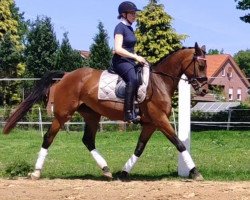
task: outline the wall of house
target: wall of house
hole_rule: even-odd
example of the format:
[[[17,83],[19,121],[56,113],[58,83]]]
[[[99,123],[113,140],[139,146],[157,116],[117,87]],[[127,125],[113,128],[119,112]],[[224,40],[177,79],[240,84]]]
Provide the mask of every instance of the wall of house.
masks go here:
[[[229,59],[211,80],[210,85],[220,85],[224,86],[224,92],[226,99],[226,101],[245,101],[248,97],[248,89],[247,87],[241,79],[241,77],[237,70],[230,60]]]

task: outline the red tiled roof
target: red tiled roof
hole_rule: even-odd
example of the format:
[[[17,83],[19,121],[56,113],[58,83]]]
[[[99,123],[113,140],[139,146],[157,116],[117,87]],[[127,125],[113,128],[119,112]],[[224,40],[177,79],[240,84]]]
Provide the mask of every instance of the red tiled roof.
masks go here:
[[[84,59],[85,57],[85,59],[90,57],[90,51],[82,50],[80,50],[80,54]],[[114,54],[115,52],[113,49],[112,53]]]
[[[209,78],[211,77],[219,70],[229,57],[229,55],[227,54],[220,54],[216,55],[206,55],[207,63],[207,77]]]
[[[219,71],[228,60],[232,63],[236,70],[240,75],[242,79],[242,80],[249,88],[250,84],[248,80],[247,82],[246,76],[243,71],[242,71],[234,60],[231,55],[227,54],[220,54],[216,55],[206,55],[207,63],[207,76],[208,78],[217,77],[216,72]]]
[[[88,58],[90,54],[90,52],[89,51],[81,50],[80,53],[83,58]]]

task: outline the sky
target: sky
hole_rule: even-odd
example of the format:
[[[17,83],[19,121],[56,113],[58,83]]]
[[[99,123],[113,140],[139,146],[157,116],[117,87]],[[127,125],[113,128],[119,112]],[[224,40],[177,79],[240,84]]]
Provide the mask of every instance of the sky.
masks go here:
[[[179,34],[185,34],[189,36],[186,40],[182,42],[184,47],[193,47],[196,41],[200,46],[205,45],[207,50],[214,49],[223,50],[224,53],[233,55],[239,51],[250,49],[250,24],[240,20],[239,17],[245,14],[244,11],[236,9],[236,4],[234,0],[158,0],[159,3],[163,4],[165,10],[173,19],[171,24],[173,29]],[[117,9],[122,0],[72,0],[68,1],[58,0],[15,0],[16,5],[24,15],[25,19],[35,20],[39,16],[45,16],[50,17],[58,40],[61,42],[63,37],[63,33],[67,32],[72,48],[80,50],[89,50],[90,45],[94,43],[93,39],[98,32],[97,26],[99,22],[103,23],[109,37],[109,45],[113,48],[114,44],[113,35],[114,27],[120,22],[117,18],[118,13]],[[140,10],[148,4],[149,0],[131,0],[136,4]]]

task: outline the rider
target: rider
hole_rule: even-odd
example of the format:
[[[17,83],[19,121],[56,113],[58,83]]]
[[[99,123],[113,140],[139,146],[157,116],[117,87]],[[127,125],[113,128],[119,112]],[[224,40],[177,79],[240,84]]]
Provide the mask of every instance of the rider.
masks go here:
[[[134,47],[136,43],[136,38],[132,27],[131,26],[136,19],[136,12],[140,11],[135,4],[129,1],[124,1],[119,5],[118,10],[119,14],[118,19],[120,19],[120,23],[115,27],[114,34],[114,49],[115,53],[112,59],[113,68],[116,73],[126,82],[125,94],[124,110],[125,114],[125,121],[132,122],[139,122],[140,118],[134,111],[134,101],[135,95],[138,85],[136,74],[135,65],[136,65],[136,61],[142,64],[146,64],[148,62],[144,58],[134,53]]]

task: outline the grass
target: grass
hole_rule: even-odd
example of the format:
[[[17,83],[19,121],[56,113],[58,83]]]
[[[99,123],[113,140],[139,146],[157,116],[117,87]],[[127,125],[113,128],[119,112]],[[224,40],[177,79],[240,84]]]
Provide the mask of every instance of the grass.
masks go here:
[[[250,180],[250,132],[244,131],[207,131],[193,134],[192,141],[192,151],[193,157],[206,179],[213,180]]]
[[[198,132],[192,133],[191,144],[191,154],[196,164],[206,180],[221,180],[225,181],[232,180],[250,180],[250,132],[237,131],[208,131],[206,132]],[[49,154],[45,163],[42,177],[51,179],[56,178],[61,178],[70,179],[74,178],[91,179],[97,179],[102,180],[102,176],[101,171],[86,148],[81,141],[82,133],[78,132],[72,132],[68,133],[61,131],[56,138],[49,150]],[[157,132],[150,140],[142,156],[134,168],[131,173],[131,178],[139,180],[179,179],[177,175],[177,168],[178,152],[172,144],[161,133]],[[6,135],[0,134],[0,176],[5,178],[10,176],[10,171],[14,174],[15,170],[20,171],[19,167],[25,165],[24,169],[33,168],[37,158],[37,154],[41,146],[42,138],[38,131],[27,131],[15,129],[10,135]],[[113,173],[120,171],[127,160],[133,153],[138,139],[139,133],[135,132],[103,132],[97,134],[96,142],[96,146],[99,151],[105,158],[108,163],[110,168]]]

